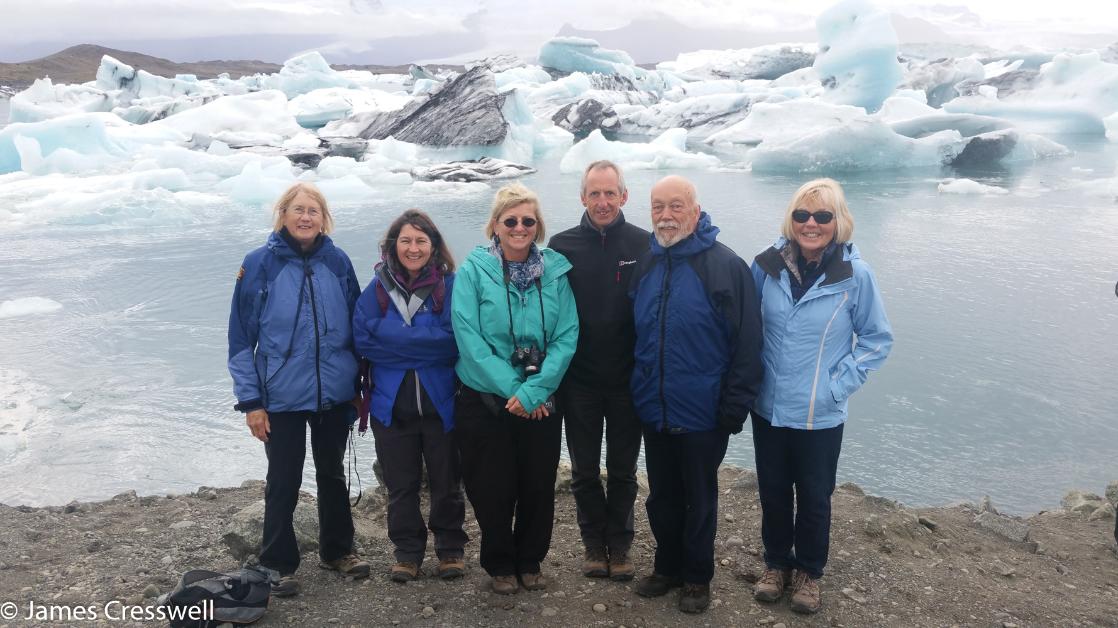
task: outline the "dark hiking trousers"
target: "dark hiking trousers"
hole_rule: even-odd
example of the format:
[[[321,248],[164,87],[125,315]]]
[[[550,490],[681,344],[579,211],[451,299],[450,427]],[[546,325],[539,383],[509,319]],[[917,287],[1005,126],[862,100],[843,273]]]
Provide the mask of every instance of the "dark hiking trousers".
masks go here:
[[[560,406],[563,411],[567,446],[572,468],[571,490],[576,502],[577,517],[583,542],[587,549],[609,549],[614,552],[630,550],[634,535],[633,511],[637,490],[637,462],[641,444],[641,425],[632,402],[631,392],[627,387],[614,390],[587,387],[567,381],[560,390]],[[600,477],[603,426],[606,440],[606,467],[608,478],[604,491]]]
[[[781,569],[796,568],[817,579],[821,577],[828,558],[831,518],[831,498],[834,490],[844,425],[818,430],[808,430],[771,426],[768,420],[753,413],[752,425],[762,516],[762,538],[765,549],[765,561],[768,568]]]
[[[721,429],[699,432],[667,433],[658,431],[646,424],[644,428],[645,458],[649,481],[649,495],[645,503],[649,522],[657,544],[654,565],[655,572],[666,576],[682,578],[686,583],[705,584],[712,580],[714,572],[714,542],[716,533],[718,494],[718,469],[726,453],[729,434]]]
[[[328,562],[352,552],[354,531],[343,463],[354,409],[350,404],[343,404],[322,412],[285,412],[269,413],[270,433],[265,448],[268,459],[262,548],[259,558],[260,564],[284,575],[293,574],[300,564],[300,555],[293,526],[293,517],[301,485],[305,455],[307,425],[310,427],[312,454],[316,472],[320,557]]]
[[[456,401],[455,422],[465,488],[481,531],[480,564],[490,576],[538,573],[550,546],[554,516],[555,481],[561,446],[561,419],[556,413],[537,421],[511,415],[502,408],[496,416],[486,407],[477,391],[464,385]]]
[[[459,455],[455,441],[455,431],[444,432],[442,419],[436,413],[420,417],[417,413],[395,412],[391,426],[385,426],[375,418],[371,420],[377,455],[382,467],[383,477],[388,493],[387,517],[389,537],[395,547],[394,555],[397,562],[422,563],[426,550],[429,530],[434,534],[436,555],[440,558],[461,558],[468,538],[463,529],[465,506],[461,485]],[[427,468],[431,496],[429,517],[426,524],[419,507],[423,465]]]

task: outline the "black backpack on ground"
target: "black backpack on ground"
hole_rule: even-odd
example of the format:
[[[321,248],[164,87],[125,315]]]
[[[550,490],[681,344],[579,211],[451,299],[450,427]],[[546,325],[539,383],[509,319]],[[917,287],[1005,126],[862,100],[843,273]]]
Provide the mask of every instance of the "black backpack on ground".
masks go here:
[[[266,571],[246,567],[236,572],[222,573],[205,570],[192,570],[185,573],[174,590],[160,598],[158,602],[163,607],[172,628],[213,628],[222,623],[250,624],[260,619],[266,611],[271,591],[271,577]],[[200,608],[191,613],[192,608]]]

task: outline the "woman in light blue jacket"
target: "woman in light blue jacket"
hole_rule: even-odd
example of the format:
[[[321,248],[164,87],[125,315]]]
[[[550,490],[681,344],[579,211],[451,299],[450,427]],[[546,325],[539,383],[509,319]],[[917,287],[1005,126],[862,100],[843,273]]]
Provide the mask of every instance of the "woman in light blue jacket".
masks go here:
[[[873,272],[850,241],[855,227],[840,184],[830,179],[816,179],[801,186],[786,209],[781,238],[755,258],[752,269],[761,304],[764,333],[763,360],[766,375],[753,409],[752,420],[761,506],[766,568],[753,593],[757,601],[774,602],[781,598],[786,585],[792,584],[791,609],[812,614],[821,608],[819,584],[828,555],[831,507],[848,399],[885,360],[894,340]]]

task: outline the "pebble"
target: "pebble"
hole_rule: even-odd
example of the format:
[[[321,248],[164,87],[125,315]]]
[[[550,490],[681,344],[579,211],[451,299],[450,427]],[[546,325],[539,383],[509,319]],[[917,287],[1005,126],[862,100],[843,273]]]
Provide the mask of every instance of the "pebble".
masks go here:
[[[774,616],[768,616],[758,621],[758,625],[767,625],[772,624],[776,621]]]
[[[777,623],[772,626],[772,628],[786,628],[786,626],[785,624],[781,622],[782,623]]]
[[[547,617],[555,617],[558,613],[558,609],[551,607],[544,607],[542,610],[542,616]]]
[[[163,556],[165,557],[161,558],[160,562],[165,565],[169,565],[173,563],[173,558],[170,556]]]
[[[333,618],[329,618],[326,622],[332,624],[336,624],[340,623],[340,619],[335,617]]]
[[[142,595],[145,599],[157,597],[161,594],[160,590],[155,584],[150,584],[143,590]]]
[[[719,598],[715,598],[711,603],[713,607],[717,608],[723,606],[723,601]]]
[[[721,559],[720,564],[723,566],[729,566],[731,563],[730,559],[726,558],[722,558],[724,559]]]
[[[1002,624],[1004,628],[1018,628],[1018,624],[1011,622],[1005,622]]]
[[[851,588],[845,588],[841,591],[846,597],[860,604],[864,604],[866,602],[866,598]]]
[[[728,513],[724,516],[725,521],[732,523],[736,520],[733,514],[732,513]]]
[[[169,526],[171,529],[178,530],[186,529],[194,526],[196,522],[189,520],[184,520],[172,524]]]
[[[557,591],[552,594],[552,596],[558,598],[565,598],[567,594],[563,591]]]
[[[603,613],[607,611],[606,605],[601,603],[597,603],[592,606],[595,613]]]
[[[430,606],[426,606],[422,609],[421,613],[423,617],[428,618],[432,617],[435,613],[435,610]]]
[[[739,548],[744,545],[744,541],[741,537],[737,536],[730,536],[726,541],[725,545],[729,548]]]

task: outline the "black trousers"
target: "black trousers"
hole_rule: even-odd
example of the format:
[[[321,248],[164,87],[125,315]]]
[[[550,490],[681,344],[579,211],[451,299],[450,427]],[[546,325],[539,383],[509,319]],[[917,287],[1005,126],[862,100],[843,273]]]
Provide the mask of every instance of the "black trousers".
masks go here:
[[[392,424],[386,427],[375,418],[371,420],[377,455],[380,461],[388,494],[387,516],[389,537],[395,546],[395,559],[399,562],[422,563],[426,550],[429,529],[434,535],[436,554],[440,559],[461,557],[468,538],[463,528],[465,508],[461,484],[460,462],[454,431],[444,432],[442,420],[437,414],[420,415],[400,412],[394,414]],[[420,491],[424,463],[427,469],[431,495],[429,519],[425,524],[420,508]]]
[[[555,481],[561,446],[561,418],[555,414],[538,421],[519,418],[503,410],[496,416],[487,409],[477,391],[464,385],[456,401],[455,420],[465,488],[481,531],[480,564],[491,577],[539,572],[550,545],[554,516]]]
[[[268,413],[271,430],[265,449],[268,458],[262,547],[259,559],[262,565],[285,575],[295,572],[301,561],[293,526],[293,515],[297,502],[303,474],[307,426],[310,426],[312,454],[316,472],[320,558],[330,561],[352,552],[354,530],[343,464],[353,409],[348,403],[322,412],[284,412]]]
[[[560,390],[560,406],[563,410],[567,446],[572,468],[571,490],[576,502],[577,517],[583,542],[586,548],[626,551],[630,548],[634,535],[633,509],[637,491],[637,464],[641,443],[641,424],[633,405],[631,393],[627,387],[615,390],[593,388],[567,382]],[[600,477],[600,468],[603,428],[605,432],[607,483],[604,491]]]
[[[672,433],[661,432],[645,424],[644,429],[645,456],[650,490],[646,505],[649,523],[657,544],[654,566],[655,572],[670,577],[681,577],[686,583],[705,584],[712,580],[714,572],[714,544],[717,522],[718,482],[717,472],[728,447],[729,434],[721,430],[698,432]]]
[[[805,572],[813,578],[821,578],[828,558],[831,518],[831,499],[835,486],[844,425],[820,430],[808,430],[771,426],[768,420],[753,413],[752,423],[762,516],[762,538],[765,549],[765,561],[768,568],[781,569],[794,568]]]

